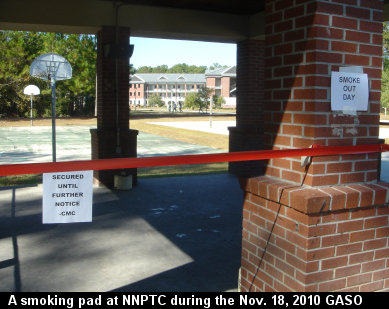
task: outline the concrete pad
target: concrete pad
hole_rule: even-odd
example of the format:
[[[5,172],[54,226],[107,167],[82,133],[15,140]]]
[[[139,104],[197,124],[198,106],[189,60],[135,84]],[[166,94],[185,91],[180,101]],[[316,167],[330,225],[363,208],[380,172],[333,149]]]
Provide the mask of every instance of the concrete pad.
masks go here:
[[[27,163],[38,162],[52,162],[52,155],[51,126],[32,127],[14,127],[0,128],[0,148],[2,151],[0,154],[0,163],[11,162],[18,163],[23,162]],[[90,128],[86,126],[59,126],[56,130],[56,143],[57,161],[78,160],[89,160],[91,157],[91,147]]]
[[[381,163],[381,173],[380,175],[381,181],[388,182],[389,184],[389,154],[388,152],[384,152],[383,154],[382,152]]]
[[[384,139],[389,138],[389,128],[385,127],[380,127],[379,130],[379,137],[380,139]]]
[[[25,163],[52,162],[52,156],[51,127],[47,126],[40,127],[14,127],[0,128],[0,164],[13,163]],[[56,130],[56,146],[57,161],[86,160],[91,160],[91,141],[90,128],[87,126],[59,126]],[[223,152],[222,150],[214,148],[187,143],[151,134],[140,132],[138,136],[138,157],[149,156],[178,155],[191,154],[212,153]]]
[[[93,223],[55,224],[41,224],[42,186],[22,188],[0,188],[0,291],[188,291],[222,291],[237,289],[241,249],[241,230],[243,197],[236,177],[224,175],[139,179],[139,185],[131,191],[123,192],[94,187]]]
[[[228,127],[232,127],[236,126],[236,121],[217,121],[213,120],[212,122],[208,121],[196,121],[174,122],[148,122],[151,124],[173,127],[178,128],[205,132],[212,133],[216,134],[229,135]]]

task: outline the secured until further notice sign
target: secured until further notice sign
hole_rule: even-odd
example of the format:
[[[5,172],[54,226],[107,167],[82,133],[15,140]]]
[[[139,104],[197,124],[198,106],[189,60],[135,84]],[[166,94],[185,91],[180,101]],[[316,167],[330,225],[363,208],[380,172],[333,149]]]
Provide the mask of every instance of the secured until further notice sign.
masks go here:
[[[79,171],[77,172],[47,173],[43,174],[43,223],[63,223],[86,222],[92,222],[92,208],[93,186],[93,171]]]
[[[367,74],[358,73],[342,72],[332,72],[331,81],[331,110],[336,111],[338,110],[343,111],[367,111],[368,107],[369,90],[368,85],[368,79]]]

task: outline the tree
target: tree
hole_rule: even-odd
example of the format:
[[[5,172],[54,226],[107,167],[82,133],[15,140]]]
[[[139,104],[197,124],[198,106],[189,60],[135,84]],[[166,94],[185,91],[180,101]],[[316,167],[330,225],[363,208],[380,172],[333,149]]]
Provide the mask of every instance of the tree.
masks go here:
[[[23,94],[23,90],[29,83],[34,83],[40,88],[44,86],[44,82],[40,81],[35,82],[33,78],[29,75],[29,66],[34,58],[38,56],[42,42],[42,34],[32,33],[8,31],[0,31],[0,114],[5,117],[21,117],[26,116],[29,112],[29,99]],[[38,97],[34,99],[34,106],[41,110],[42,97]]]
[[[154,106],[163,107],[165,104],[161,98],[159,94],[153,93],[155,94],[151,94],[148,100],[148,105],[153,107]]]
[[[136,69],[134,68],[133,64],[130,63],[130,75],[132,75],[136,73]]]
[[[222,96],[214,95],[213,96],[213,101],[215,108],[221,108],[222,105],[225,104],[226,101],[225,100]]]
[[[383,26],[383,60],[383,67],[381,85],[381,107],[383,107],[385,111],[385,117],[387,113],[387,108],[389,108],[389,23],[384,21]]]
[[[210,66],[209,69],[210,70],[212,70],[210,71],[218,69],[222,68],[226,68],[229,66],[222,65],[218,63],[212,63],[214,64]]]
[[[136,68],[136,73],[151,73],[153,72],[153,68],[149,66],[143,66],[139,67],[137,70]]]
[[[73,72],[72,79],[56,83],[57,107],[58,115],[63,116],[87,114],[93,114],[95,97],[96,66],[96,37],[88,35],[71,35],[55,33],[11,31],[0,31],[0,113],[7,117],[23,117],[29,115],[29,98],[23,94],[23,89],[29,84],[36,84],[41,90],[41,95],[34,97],[34,115],[39,116],[51,116],[51,94],[49,82],[32,77],[29,74],[31,63],[40,55],[50,52],[58,53],[66,58],[72,66]]]
[[[185,97],[184,106],[193,110],[198,108],[199,112],[203,112],[203,108],[207,111],[209,103],[210,103],[210,98],[211,94],[213,91],[212,89],[205,87],[201,87],[198,92],[192,92],[190,93]]]
[[[171,67],[168,71],[168,73],[177,73],[196,74],[201,74],[205,73],[206,69],[206,66],[201,66],[189,65],[185,63],[180,63],[182,64],[177,64]]]
[[[184,106],[192,110],[199,108],[200,111],[202,103],[202,102],[200,97],[198,93],[192,92],[190,94],[189,92],[185,98],[184,105]]]
[[[135,70],[135,73],[179,73],[186,74],[184,73],[195,74],[204,74],[207,68],[206,66],[201,66],[189,65],[185,63],[184,63],[174,65],[170,68],[166,65],[160,65],[156,67],[144,66],[142,66]]]
[[[56,86],[58,90],[57,99],[58,115],[62,116],[79,115],[92,114],[94,110],[95,84],[96,78],[96,49],[97,44],[95,36],[85,35],[48,33],[42,53],[49,52],[55,52],[63,56],[68,60],[72,67],[72,78],[68,80],[59,82]]]
[[[385,68],[382,72],[382,76],[381,87],[382,88],[381,93],[381,107],[383,107],[385,111],[385,117],[387,114],[387,110],[389,107],[389,71],[387,68],[385,71]]]
[[[213,90],[207,87],[201,87],[198,92],[199,97],[201,101],[201,105],[199,109],[199,113],[204,108],[205,108],[207,112],[210,101],[210,97],[213,91]]]
[[[383,25],[383,53],[385,58],[387,58],[389,54],[389,22],[384,22]]]
[[[166,65],[160,65],[152,69],[152,73],[167,73],[168,71],[168,66]]]

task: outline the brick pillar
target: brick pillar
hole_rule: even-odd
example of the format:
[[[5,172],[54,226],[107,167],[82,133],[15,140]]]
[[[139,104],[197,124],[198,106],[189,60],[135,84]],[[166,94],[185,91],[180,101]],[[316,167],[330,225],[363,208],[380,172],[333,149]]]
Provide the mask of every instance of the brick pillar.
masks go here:
[[[247,40],[237,43],[237,78],[236,82],[237,88],[236,127],[229,127],[229,148],[230,152],[241,151],[259,150],[263,149],[263,111],[264,89],[264,41],[256,40]],[[229,172],[238,176],[249,177],[257,176],[263,174],[263,161],[248,161],[244,162],[229,162]]]
[[[389,184],[377,182],[377,154],[315,157],[307,168],[301,166],[300,158],[273,159],[267,162],[264,176],[242,180],[241,184],[245,194],[243,217],[241,291],[372,291],[389,289],[389,246],[388,209]],[[306,1],[267,0],[266,5],[265,86],[264,121],[265,149],[303,148],[315,144],[328,146],[378,143],[382,39],[383,0],[363,1],[338,0],[333,2],[320,0]],[[330,71],[338,71],[340,66],[362,66],[364,73],[368,74],[370,91],[368,111],[351,115],[330,111]]]
[[[115,27],[104,27],[97,34],[98,45],[97,68],[97,129],[91,130],[92,150],[92,159],[100,159],[126,157],[137,157],[137,137],[138,131],[129,129],[129,37],[130,33],[128,28],[124,28],[120,27],[118,31],[118,41],[116,45],[116,32]],[[133,177],[133,184],[135,185],[137,181],[137,173],[136,169],[95,171],[94,176],[97,183],[113,188],[115,174],[131,174]],[[118,111],[116,103],[116,90],[118,90]],[[118,71],[116,76],[116,66]]]
[[[230,77],[222,77],[221,80],[221,96],[224,97],[230,97]]]

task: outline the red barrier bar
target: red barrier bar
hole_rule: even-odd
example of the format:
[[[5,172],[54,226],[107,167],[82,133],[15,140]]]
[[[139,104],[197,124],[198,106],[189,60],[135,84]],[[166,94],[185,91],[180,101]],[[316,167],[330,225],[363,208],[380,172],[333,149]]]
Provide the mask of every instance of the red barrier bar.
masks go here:
[[[56,162],[46,163],[12,164],[0,165],[0,176],[60,172],[90,170],[104,170],[162,166],[224,162],[263,160],[277,158],[311,156],[325,156],[330,155],[353,154],[372,153],[389,151],[389,145],[383,144],[376,144],[372,145],[340,146],[325,147],[316,145],[312,148],[275,150],[250,151],[210,154],[190,155],[129,158],[101,159],[97,160]]]

